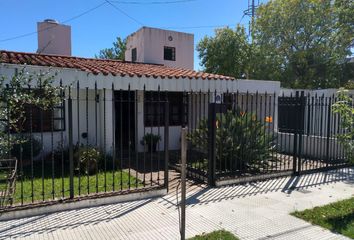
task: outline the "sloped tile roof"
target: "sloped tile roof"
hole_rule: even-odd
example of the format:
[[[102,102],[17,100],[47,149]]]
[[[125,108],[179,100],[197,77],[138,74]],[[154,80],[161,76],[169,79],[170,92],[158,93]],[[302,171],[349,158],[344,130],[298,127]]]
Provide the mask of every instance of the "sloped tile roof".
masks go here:
[[[129,62],[117,60],[85,58],[79,57],[55,55],[18,52],[0,50],[0,63],[17,64],[21,64],[52,67],[65,68],[72,68],[91,73],[96,75],[100,73],[104,75],[112,74],[114,76],[119,76],[142,77],[142,76],[155,78],[159,77],[164,78],[187,78],[192,79],[199,78],[213,80],[234,80],[234,78],[226,76],[201,72],[179,68],[174,68],[156,64],[152,64]]]

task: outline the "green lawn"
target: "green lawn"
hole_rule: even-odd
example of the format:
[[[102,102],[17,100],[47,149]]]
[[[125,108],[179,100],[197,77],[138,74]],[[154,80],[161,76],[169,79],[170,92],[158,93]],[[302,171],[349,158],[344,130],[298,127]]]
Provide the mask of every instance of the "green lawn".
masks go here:
[[[63,178],[54,178],[53,182],[51,178],[44,178],[44,199],[46,200],[53,199],[53,195],[52,193],[54,188],[54,198],[59,198],[63,197],[62,186],[64,186],[64,197],[69,197],[69,184],[70,184],[68,175]],[[89,175],[89,179],[86,175],[80,176],[80,185],[79,182],[79,177],[74,175],[74,196],[85,195],[88,193],[96,193],[96,175]],[[24,202],[32,202],[31,192],[32,188],[32,184],[31,179],[28,178],[23,181],[23,185],[19,179],[16,183],[15,202],[20,204],[21,200],[22,188],[23,190]],[[125,189],[129,189],[129,174],[124,171],[116,171],[114,174],[115,190]],[[34,201],[43,200],[42,191],[42,178],[34,178],[33,183]],[[105,192],[105,176],[104,172],[100,172],[97,176],[98,180],[97,182],[98,188],[98,192]],[[113,172],[106,172],[106,191],[113,191]],[[139,180],[136,186],[136,178],[130,175],[130,184],[131,188],[138,187],[142,185]],[[121,183],[121,178],[122,180],[122,186]],[[79,190],[79,185],[80,187],[80,193]]]
[[[194,237],[189,239],[190,240],[238,240],[238,238],[236,237],[231,233],[227,231],[223,230],[218,230],[220,231],[216,231],[206,234],[198,235]]]
[[[41,177],[35,177],[33,180],[33,201],[43,201],[43,196],[42,191],[44,185],[44,200],[49,200],[53,199],[53,189],[54,191],[54,198],[59,199],[63,197],[68,198],[70,193],[69,190],[69,176],[65,174],[64,178],[59,177],[55,177],[53,181],[51,177],[46,176],[43,182]],[[83,196],[89,193],[105,192],[105,177],[106,179],[106,192],[113,191],[113,171],[106,172],[106,178],[104,172],[97,173],[97,185],[96,182],[96,175],[91,175],[88,177],[84,175],[80,177],[80,184],[78,175],[74,176],[74,195],[77,196],[81,195]],[[114,187],[115,191],[123,190],[129,188],[129,182],[130,180],[130,188],[133,189],[143,186],[141,182],[131,175],[129,180],[129,173],[125,171],[114,171]],[[28,203],[32,202],[31,191],[32,193],[32,183],[31,178],[26,177],[21,184],[21,179],[17,179],[16,184],[16,189],[14,197],[14,203],[21,203],[21,196],[23,193],[23,202]],[[79,192],[79,185],[81,190]],[[61,190],[64,189],[64,192]]]
[[[292,215],[305,220],[311,223],[328,229],[334,232],[342,234],[350,238],[354,238],[354,197],[349,199],[337,202],[327,205],[320,207],[315,207],[315,208],[299,212],[292,213]]]

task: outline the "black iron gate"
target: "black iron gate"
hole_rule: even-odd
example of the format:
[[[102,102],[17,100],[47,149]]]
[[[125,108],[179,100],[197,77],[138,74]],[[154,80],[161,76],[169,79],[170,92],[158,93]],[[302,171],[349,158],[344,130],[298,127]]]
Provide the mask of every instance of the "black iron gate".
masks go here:
[[[231,179],[235,182],[251,181],[294,174],[294,175],[340,167],[348,166],[343,147],[338,139],[338,135],[344,131],[340,126],[340,116],[332,112],[332,104],[338,100],[334,95],[329,97],[306,94],[298,91],[295,95],[285,96],[278,96],[274,93],[238,93],[212,93],[192,92],[187,94],[186,98],[188,110],[188,141],[189,139],[187,166],[190,177],[206,182],[215,186],[216,182]]]

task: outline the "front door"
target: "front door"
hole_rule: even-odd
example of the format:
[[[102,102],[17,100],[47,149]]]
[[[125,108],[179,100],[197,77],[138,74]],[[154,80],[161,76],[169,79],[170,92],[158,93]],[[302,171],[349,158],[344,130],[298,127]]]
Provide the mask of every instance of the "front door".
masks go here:
[[[115,91],[115,113],[116,133],[115,131],[116,148],[126,153],[128,150],[133,151],[135,150],[135,145],[136,141],[135,136],[136,123],[135,114],[136,111],[135,106],[136,106],[135,101],[135,91]]]

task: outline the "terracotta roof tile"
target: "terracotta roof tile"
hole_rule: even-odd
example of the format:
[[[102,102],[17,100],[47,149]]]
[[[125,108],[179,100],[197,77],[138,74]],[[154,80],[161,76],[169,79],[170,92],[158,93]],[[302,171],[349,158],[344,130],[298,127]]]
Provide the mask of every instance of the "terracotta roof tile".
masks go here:
[[[66,56],[30,53],[17,52],[0,50],[0,63],[18,64],[22,64],[53,67],[72,68],[91,73],[96,75],[101,73],[104,75],[122,76],[139,77],[146,76],[144,77],[163,78],[187,78],[191,79],[196,78],[220,80],[234,80],[233,77],[219,75],[178,68],[174,68],[161,65],[153,64],[137,63],[124,61],[104,59],[97,59]]]

